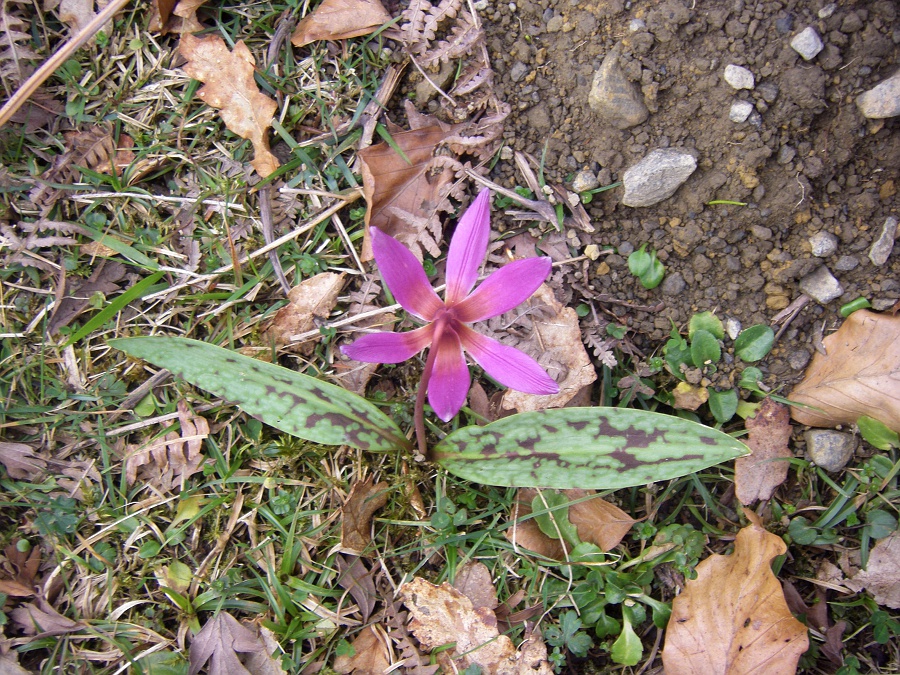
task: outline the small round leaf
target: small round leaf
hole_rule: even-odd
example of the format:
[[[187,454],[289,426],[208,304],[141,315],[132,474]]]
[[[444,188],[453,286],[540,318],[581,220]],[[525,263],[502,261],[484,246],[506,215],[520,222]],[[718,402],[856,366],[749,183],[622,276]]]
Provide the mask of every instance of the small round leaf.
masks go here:
[[[774,332],[771,327],[762,324],[758,324],[748,328],[740,333],[736,339],[734,345],[735,354],[744,361],[749,362],[755,362],[765,357],[769,352],[773,346],[775,337]]]

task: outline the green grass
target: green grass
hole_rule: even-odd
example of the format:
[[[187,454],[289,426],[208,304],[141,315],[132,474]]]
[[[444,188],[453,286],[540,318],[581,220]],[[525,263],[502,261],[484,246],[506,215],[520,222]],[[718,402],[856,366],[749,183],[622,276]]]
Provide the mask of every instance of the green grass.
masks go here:
[[[59,129],[23,132],[14,124],[0,131],[0,223],[71,222],[81,227],[67,233],[52,225],[41,236],[73,236],[79,245],[35,242],[29,251],[0,248],[0,440],[30,444],[47,463],[44,469],[19,478],[0,466],[0,547],[39,548],[42,563],[33,580],[39,596],[76,625],[70,632],[14,642],[20,663],[38,673],[186,672],[190,639],[219,609],[266,627],[279,647],[277,658],[286,672],[297,672],[320,659],[330,666],[363,622],[354,600],[339,583],[340,509],[355,482],[370,474],[387,482],[388,504],[376,514],[367,565],[375,570],[378,613],[392,602],[397,587],[414,576],[451,583],[465,563],[476,560],[488,566],[501,603],[511,600],[546,632],[553,660],[566,672],[624,672],[609,656],[625,611],[629,613],[651,667],[659,666],[652,612],[669,603],[702,557],[729,552],[734,534],[746,521],[733,497],[733,473],[725,466],[680,479],[605,495],[639,522],[615,551],[585,560],[550,561],[516,547],[506,538],[515,491],[467,483],[407,456],[322,447],[278,433],[180,381],[167,379],[124,410],[123,403],[154,371],[106,346],[110,338],[153,334],[191,337],[270,358],[307,373],[328,378],[333,371],[333,342],[325,338],[308,354],[276,354],[263,329],[285,301],[268,255],[254,255],[267,244],[259,226],[259,179],[246,169],[252,147],[226,130],[218,115],[195,96],[198,86],[175,67],[177,38],[148,34],[143,9],[133,8],[118,18],[110,35],[78,52],[45,86],[66,105]],[[326,269],[361,274],[351,247],[361,244],[364,211],[359,200],[341,212],[341,219],[310,223],[337,196],[357,198],[362,179],[354,171],[359,130],[337,131],[371,100],[391,59],[383,37],[295,49],[285,42],[271,65],[262,60],[284,10],[298,17],[296,3],[216,3],[201,11],[209,28],[232,44],[242,38],[258,58],[257,84],[280,103],[273,142],[287,169],[273,178],[276,236],[297,233],[277,249],[278,261],[292,285]],[[770,529],[791,544],[780,570],[812,604],[821,562],[838,563],[840,550],[870,547],[877,511],[897,516],[897,449],[861,461],[844,477],[835,479],[798,458],[777,498],[765,506]],[[28,199],[32,184],[67,148],[61,131],[103,122],[134,141],[132,164],[117,176],[85,170],[45,215]],[[865,596],[830,593],[826,597],[833,620],[847,620],[845,657],[862,672],[897,669],[898,615]],[[207,420],[212,431],[200,444],[206,463],[180,486],[163,491],[153,479],[126,480],[126,461],[141,448],[182,432],[177,412],[179,401]],[[92,296],[90,307],[55,336],[45,334],[64,267],[67,288],[87,279],[104,259],[128,265],[118,291]],[[419,363],[384,369],[369,394],[408,429]],[[619,368],[601,374],[605,402],[657,408],[658,399],[615,389],[617,380],[641,369],[637,359],[618,352]],[[47,56],[63,27],[48,13],[33,21],[34,48]],[[3,598],[0,625],[6,637],[18,636],[12,611],[35,598]],[[645,554],[654,541],[676,544],[658,559]],[[813,673],[821,640],[816,632],[805,665]],[[83,247],[98,240],[112,250],[93,258]],[[658,388],[670,387],[658,367],[650,373]],[[525,634],[522,622],[508,628],[514,640]],[[14,572],[6,560],[0,579]]]

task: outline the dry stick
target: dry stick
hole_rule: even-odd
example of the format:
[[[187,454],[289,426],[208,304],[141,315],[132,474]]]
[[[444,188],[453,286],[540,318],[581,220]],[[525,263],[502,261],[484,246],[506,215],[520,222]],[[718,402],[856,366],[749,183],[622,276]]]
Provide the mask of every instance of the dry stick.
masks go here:
[[[274,220],[272,212],[271,199],[271,186],[266,185],[259,192],[260,221],[261,219],[262,230],[266,244],[271,244],[274,239]],[[275,274],[280,284],[285,295],[289,294],[291,287],[284,273],[277,251],[273,249],[268,252],[268,257],[273,266]]]
[[[73,53],[90,39],[117,13],[128,4],[131,0],[113,0],[73,37],[60,48],[30,77],[19,88],[0,110],[0,128],[5,125],[17,111],[34,93]]]

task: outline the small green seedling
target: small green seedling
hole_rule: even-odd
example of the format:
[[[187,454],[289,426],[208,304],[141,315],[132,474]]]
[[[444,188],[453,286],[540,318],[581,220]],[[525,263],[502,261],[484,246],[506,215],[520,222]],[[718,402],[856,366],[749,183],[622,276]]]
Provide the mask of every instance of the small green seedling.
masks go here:
[[[641,248],[631,253],[628,258],[628,264],[630,272],[638,277],[642,285],[649,290],[657,287],[663,279],[665,274],[665,269],[661,261],[658,260],[656,252],[652,248],[649,254],[646,250],[647,246],[645,243]]]
[[[900,447],[900,435],[896,432],[892,430],[879,420],[868,416],[861,416],[857,421],[857,426],[864,440],[877,449],[884,450]]]

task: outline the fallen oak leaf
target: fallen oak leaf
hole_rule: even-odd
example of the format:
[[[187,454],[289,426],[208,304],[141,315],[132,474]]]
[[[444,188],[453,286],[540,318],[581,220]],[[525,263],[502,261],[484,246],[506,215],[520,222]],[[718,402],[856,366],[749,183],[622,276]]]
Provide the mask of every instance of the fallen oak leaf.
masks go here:
[[[826,355],[816,352],[802,382],[787,396],[790,401],[801,404],[792,406],[791,413],[794,421],[812,426],[832,426],[855,423],[860,416],[866,415],[879,420],[893,430],[900,432],[900,336],[900,317],[863,310],[851,313],[837,332],[823,339]]]
[[[292,345],[292,338],[313,328],[316,318],[326,318],[334,307],[344,284],[345,273],[338,274],[329,272],[324,272],[304,280],[288,292],[288,305],[279,309],[271,323],[264,332],[268,340],[278,346],[291,345],[290,350],[307,355],[313,352],[314,346],[312,341]]]
[[[877,604],[900,610],[900,531],[895,531],[887,537],[879,541],[871,550],[866,569],[858,571],[853,577],[844,581],[845,585],[855,591],[865,589],[871,593]]]
[[[40,475],[46,470],[47,462],[35,453],[31,446],[21,443],[0,441],[0,461],[5,467],[10,477],[16,480],[30,480]]]
[[[746,443],[753,454],[735,459],[735,493],[739,501],[746,506],[758,500],[766,500],[770,498],[777,487],[783,483],[787,476],[789,467],[789,459],[793,456],[788,444],[791,436],[790,414],[788,407],[767,397],[761,404],[755,415],[746,420],[745,425],[748,432]]]
[[[298,48],[318,40],[341,40],[366,35],[391,20],[391,16],[385,9],[379,0],[324,0],[315,10],[300,21],[291,38],[292,44]]]
[[[353,655],[342,654],[336,657],[333,666],[334,671],[342,675],[353,673],[357,675],[383,675],[391,665],[390,639],[384,634],[384,629],[379,625],[371,625],[365,627],[354,639],[351,644]]]
[[[199,633],[194,637],[190,647],[190,664],[189,675],[196,675],[207,661],[210,661],[209,675],[252,675],[239,660],[238,653],[255,653],[265,651],[265,647],[256,634],[238,621],[227,612],[220,612],[215,617],[207,621]]]
[[[260,92],[254,80],[255,60],[243,41],[238,41],[233,51],[229,50],[223,39],[217,36],[201,38],[188,34],[181,38],[179,51],[188,61],[182,68],[190,77],[205,83],[198,93],[199,97],[212,107],[220,110],[220,114],[228,129],[243,138],[251,141],[255,154],[251,164],[260,176],[266,177],[278,168],[280,161],[270,152],[267,134],[278,104]]]
[[[684,591],[674,599],[662,656],[666,675],[706,675],[710,673],[784,675],[794,675],[800,657],[808,648],[807,628],[794,618],[787,605],[781,585],[771,570],[771,560],[788,550],[781,538],[768,532],[755,520],[737,534],[734,553],[728,556],[713,554],[696,567],[697,579],[686,581]],[[745,510],[749,518],[755,515]]]
[[[341,542],[341,550],[345,552],[360,555],[366,550],[371,542],[371,521],[374,513],[386,505],[388,498],[387,492],[388,486],[386,482],[381,482],[373,485],[373,479],[371,475],[366,480],[355,482],[342,509]]]
[[[80,621],[75,621],[64,616],[57,611],[43,598],[38,598],[36,603],[25,603],[13,609],[10,615],[13,620],[26,635],[41,637],[64,635],[85,628],[85,624]]]

